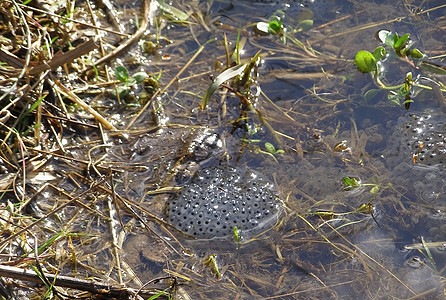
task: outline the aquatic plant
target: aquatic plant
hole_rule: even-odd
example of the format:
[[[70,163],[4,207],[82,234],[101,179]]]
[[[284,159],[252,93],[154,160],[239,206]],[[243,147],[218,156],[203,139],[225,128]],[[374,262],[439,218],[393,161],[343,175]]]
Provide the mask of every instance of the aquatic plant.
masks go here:
[[[241,107],[240,116],[233,123],[234,128],[232,134],[237,128],[241,128],[251,136],[261,129],[264,125],[273,136],[279,148],[277,151],[269,141],[265,145],[266,151],[261,150],[259,147],[256,147],[256,152],[270,155],[277,162],[273,154],[279,154],[285,152],[280,148],[282,143],[276,132],[268,122],[264,119],[260,110],[255,107],[260,89],[257,79],[258,73],[258,69],[261,59],[261,51],[259,51],[247,62],[242,63],[240,60],[240,53],[243,43],[240,42],[240,32],[239,32],[234,50],[230,53],[227,46],[226,49],[227,66],[233,64],[216,77],[206,90],[199,106],[202,110],[206,109],[210,100],[217,90],[221,87],[231,92],[240,99]],[[261,124],[253,126],[248,124],[248,120],[251,120],[249,113],[256,115]],[[254,140],[242,138],[243,141],[251,142]],[[225,36],[225,45],[229,44]]]
[[[131,91],[134,85],[142,83],[148,76],[147,73],[142,71],[136,73],[131,76],[129,76],[128,70],[123,66],[117,66],[115,69],[115,74],[116,78],[122,83],[117,88],[117,96],[121,99],[126,97]]]
[[[296,26],[286,26],[283,22],[286,16],[285,14],[275,14],[269,18],[268,22],[261,21],[256,23],[254,27],[255,32],[261,35],[268,35],[268,34],[281,36],[280,37],[284,45],[288,38],[294,39],[293,34],[300,32],[306,32],[310,30],[313,26],[313,15],[312,11],[308,10],[302,10],[298,15],[296,20],[297,24]]]
[[[222,279],[222,276],[219,270],[217,260],[217,254],[212,254],[203,260],[203,264],[210,269],[212,275],[216,277],[218,279]]]
[[[406,72],[403,83],[393,86],[389,86],[383,83],[385,75],[386,65],[392,60],[397,59],[403,61],[411,66],[416,68],[416,64],[434,65],[433,63],[426,61],[428,57],[418,49],[413,47],[414,41],[410,40],[410,33],[400,36],[396,33],[386,30],[379,30],[376,35],[378,39],[383,45],[376,48],[372,53],[363,49],[355,54],[355,63],[359,72],[371,74],[372,78],[379,89],[388,90],[388,100],[399,105],[404,105],[405,109],[409,109],[411,101],[413,103],[413,96],[417,94],[421,89],[432,89],[432,87],[422,84],[422,80],[427,80],[431,82],[434,80],[417,76],[413,76],[412,72]],[[367,100],[374,97],[377,93],[377,89],[371,89],[364,94],[364,98]],[[440,87],[441,92],[446,92],[446,87],[440,82],[435,81],[432,83]],[[432,70],[432,73],[439,73],[435,70]]]
[[[373,195],[378,193],[380,189],[380,184],[376,183],[362,183],[360,179],[360,178],[352,176],[347,176],[342,178],[342,182],[344,186],[343,189],[345,191],[349,191],[358,188],[367,186],[371,186],[370,193]]]

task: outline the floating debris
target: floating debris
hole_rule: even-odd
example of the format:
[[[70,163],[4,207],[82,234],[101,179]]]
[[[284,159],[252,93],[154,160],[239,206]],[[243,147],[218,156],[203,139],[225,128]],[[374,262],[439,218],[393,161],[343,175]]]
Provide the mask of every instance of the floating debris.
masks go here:
[[[257,174],[250,172],[241,175],[232,167],[221,168],[217,167],[210,167],[198,171],[194,176],[189,185],[185,186],[176,198],[170,201],[168,209],[168,221],[177,228],[189,235],[202,239],[207,239],[228,237],[233,235],[233,228],[237,227],[243,234],[261,229],[275,221],[281,212],[280,202],[277,196],[273,193],[272,184],[260,178]]]

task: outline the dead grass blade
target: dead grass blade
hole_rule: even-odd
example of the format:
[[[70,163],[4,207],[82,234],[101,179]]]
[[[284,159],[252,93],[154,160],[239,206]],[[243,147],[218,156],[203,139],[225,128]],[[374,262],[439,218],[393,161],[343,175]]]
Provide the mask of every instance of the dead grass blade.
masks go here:
[[[154,9],[157,6],[150,4],[154,1],[148,0],[144,0],[142,7],[142,13],[143,17],[140,26],[131,38],[126,41],[122,43],[115,49],[105,56],[98,60],[93,63],[96,67],[112,59],[120,54],[124,51],[134,43],[139,40],[146,30],[148,30],[152,19],[154,15]],[[82,73],[84,73],[94,66],[90,66],[88,68],[83,70]]]
[[[408,16],[402,16],[404,17],[399,17],[389,20],[378,22],[373,22],[368,24],[355,27],[349,30],[347,30],[334,34],[325,37],[325,39],[329,38],[333,38],[346,35],[349,35],[355,32],[361,31],[367,29],[376,27],[396,22],[400,22],[410,17]],[[419,14],[427,14],[433,11],[446,7],[446,4],[442,5],[440,5],[436,7],[419,12]]]
[[[129,123],[126,128],[128,130],[132,127],[134,123],[138,120],[141,115],[145,112],[152,102],[152,100],[159,96],[160,95],[164,94],[167,90],[173,83],[177,81],[180,76],[192,63],[204,49],[207,44],[214,40],[210,40],[201,46],[200,47],[197,51],[185,65],[171,80],[162,90],[157,90],[156,92],[140,111],[138,113]]]
[[[90,52],[99,46],[91,39],[74,48],[64,53],[59,52],[54,55],[51,60],[35,66],[30,69],[29,72],[30,75],[38,74],[47,70],[53,70],[58,67],[70,63],[75,59]]]
[[[110,130],[117,131],[117,129],[110,123],[104,118],[95,110],[81,99],[75,94],[63,85],[59,80],[55,79],[54,78],[54,82],[58,88],[59,93],[60,92],[77,104],[93,116],[99,122],[107,129]]]
[[[329,224],[327,223],[328,226],[340,237],[360,253],[377,265],[385,271],[402,285],[414,295],[418,294],[412,289],[412,288],[402,281],[394,274],[388,269],[376,260],[363,251],[363,250],[356,245],[352,243],[346,238],[338,231]]]
[[[58,207],[54,209],[43,217],[33,222],[24,228],[18,231],[4,239],[0,241],[0,247],[4,245],[11,240],[15,238],[25,232],[29,230],[36,225],[46,220],[50,217],[52,216],[66,207],[73,204],[75,202],[83,197],[102,184],[105,179],[106,178],[103,178],[91,185],[91,187],[83,192],[77,196],[71,199],[65,203]]]
[[[145,288],[141,290],[108,284],[90,280],[80,279],[68,276],[56,275],[42,272],[41,274],[46,278],[48,282],[54,282],[55,286],[70,288],[83,291],[87,291],[91,293],[100,295],[104,297],[116,297],[120,299],[124,298],[128,299],[138,292],[138,294],[147,298],[151,296],[156,295],[162,291],[158,285],[150,284],[145,286]],[[0,272],[2,276],[36,283],[41,283],[41,279],[34,271],[30,271],[22,268],[0,265]]]

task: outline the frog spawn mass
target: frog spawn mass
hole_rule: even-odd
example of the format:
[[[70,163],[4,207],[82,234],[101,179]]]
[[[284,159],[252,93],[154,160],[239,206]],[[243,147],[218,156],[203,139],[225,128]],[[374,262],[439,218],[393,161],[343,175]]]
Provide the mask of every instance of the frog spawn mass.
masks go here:
[[[279,201],[272,191],[272,184],[262,179],[256,174],[250,172],[240,175],[234,168],[228,167],[224,168],[210,167],[198,171],[187,186],[173,199],[168,203],[168,221],[178,229],[191,236],[201,239],[223,238],[233,235],[234,226],[241,231],[243,236],[248,233],[259,230],[273,224],[280,213]]]
[[[416,163],[426,165],[443,165],[446,161],[446,121],[436,120],[431,114],[410,114],[408,119],[403,125],[405,132],[405,139],[404,141],[409,150],[412,155],[413,162]]]

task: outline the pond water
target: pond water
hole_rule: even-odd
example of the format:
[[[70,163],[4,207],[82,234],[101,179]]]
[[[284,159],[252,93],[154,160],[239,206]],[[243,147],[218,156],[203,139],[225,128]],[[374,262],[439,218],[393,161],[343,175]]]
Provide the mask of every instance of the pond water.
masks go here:
[[[88,142],[94,137],[75,135],[85,145],[72,151],[74,159],[100,156],[95,165],[102,170],[112,167],[115,193],[128,200],[120,219],[125,226],[113,225],[121,234],[122,275],[129,286],[139,287],[146,282],[161,281],[167,276],[175,279],[175,298],[183,299],[444,299],[446,292],[446,121],[445,76],[431,68],[443,63],[446,40],[446,7],[443,1],[390,0],[300,1],[191,1],[182,0],[167,3],[187,15],[187,20],[178,20],[179,14],[168,8],[139,43],[111,66],[125,65],[131,74],[143,70],[155,78],[160,75],[158,83],[163,91],[143,109],[147,91],[138,86],[131,93],[127,105],[116,106],[116,98],[91,98],[125,135],[109,133],[109,142],[92,150]],[[84,261],[90,263],[117,282],[109,240],[111,235],[105,222],[76,216],[80,212],[64,211],[60,218],[72,220],[71,231],[90,230],[96,234],[76,244],[85,253]],[[354,63],[356,52],[363,50],[371,52],[383,44],[375,37],[380,30],[410,35],[410,49],[417,48],[429,57],[428,70],[411,57],[388,56],[379,63],[380,78],[358,71]],[[249,63],[260,49],[260,59],[254,63],[246,83],[237,85],[232,78],[215,90],[206,107],[199,108],[206,90],[226,68],[235,66],[237,39],[241,63]],[[68,191],[90,187],[86,182],[72,181],[63,171],[57,183]],[[281,22],[279,33],[262,32],[259,22]],[[54,158],[52,167],[68,170],[77,162],[63,163]],[[116,2],[125,11],[141,4]],[[108,204],[93,202],[97,212],[104,211]],[[53,191],[38,196],[47,199],[61,193]],[[33,211],[46,210],[50,207],[35,205]],[[402,94],[405,81],[411,93]],[[106,197],[99,193],[91,201]],[[67,263],[60,270],[71,270]],[[214,228],[218,238],[211,239]],[[407,79],[411,71],[413,82]]]
[[[128,171],[129,186],[141,196],[152,212],[165,215],[163,203],[183,200],[187,196],[165,195],[147,196],[147,186],[179,186],[193,195],[198,188],[191,188],[190,178],[199,169],[211,166],[256,171],[274,184],[283,206],[284,213],[260,235],[243,237],[243,227],[239,243],[231,235],[226,239],[209,240],[208,230],[204,239],[194,239],[173,229],[173,234],[193,256],[176,255],[169,250],[164,250],[169,262],[163,263],[147,254],[147,242],[140,243],[140,258],[133,265],[146,264],[137,275],[144,280],[151,280],[153,264],[174,270],[192,281],[184,281],[183,292],[194,298],[269,299],[323,299],[408,298],[418,295],[431,299],[444,297],[446,250],[446,197],[444,189],[445,138],[443,91],[413,87],[409,110],[394,102],[386,89],[377,90],[371,75],[358,72],[353,62],[356,53],[361,50],[372,51],[383,44],[375,38],[377,31],[384,29],[403,35],[409,33],[417,48],[431,57],[442,54],[445,36],[444,7],[440,1],[367,1],[245,1],[171,2],[176,8],[193,13],[193,23],[168,22],[160,33],[172,42],[160,48],[161,55],[169,55],[172,63],[166,64],[153,56],[146,70],[156,73],[158,68],[166,78],[174,76],[200,46],[205,45],[202,52],[173,87],[159,99],[163,106],[163,116],[169,125],[156,133],[158,142],[145,135],[151,150],[137,160],[150,169],[159,154],[157,168],[168,165],[177,174],[160,185],[158,175],[140,182],[141,174]],[[198,109],[203,94],[213,78],[221,73],[226,62],[223,36],[227,36],[230,51],[234,47],[240,31],[241,61],[248,61],[261,49],[261,61],[253,73],[254,79],[248,94],[254,102],[256,111],[247,110],[240,98],[227,89],[218,89],[204,111]],[[425,86],[444,84],[444,77],[423,71],[407,60],[387,58],[381,65],[386,86],[402,84],[408,71]],[[257,22],[269,22],[277,15],[288,32],[286,40],[279,34],[259,34],[255,28]],[[182,148],[183,153],[164,155],[159,145],[159,137],[173,134],[160,144],[171,143],[172,149]],[[170,218],[180,229],[202,229],[201,225],[186,226],[174,218]],[[133,126],[141,127],[155,122],[141,117]],[[302,20],[314,20],[310,30],[302,30]],[[358,186],[348,187],[344,178],[354,179]],[[285,152],[272,153],[266,142]],[[430,60],[441,64],[442,56]],[[224,187],[221,192],[233,197]],[[188,222],[193,216],[183,216]]]

